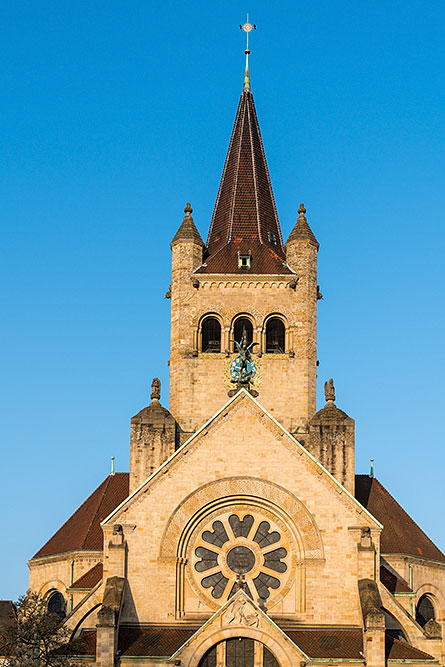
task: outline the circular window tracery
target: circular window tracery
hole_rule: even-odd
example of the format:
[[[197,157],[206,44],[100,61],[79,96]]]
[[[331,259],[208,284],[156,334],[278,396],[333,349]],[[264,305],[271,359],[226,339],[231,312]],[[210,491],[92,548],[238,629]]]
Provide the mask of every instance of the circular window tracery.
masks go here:
[[[193,569],[200,575],[198,579],[200,586],[209,592],[213,599],[223,601],[233,595],[240,587],[253,599],[267,600],[273,592],[283,586],[283,577],[287,577],[289,566],[289,542],[279,527],[269,520],[247,513],[233,511],[211,522],[202,532],[193,550]]]

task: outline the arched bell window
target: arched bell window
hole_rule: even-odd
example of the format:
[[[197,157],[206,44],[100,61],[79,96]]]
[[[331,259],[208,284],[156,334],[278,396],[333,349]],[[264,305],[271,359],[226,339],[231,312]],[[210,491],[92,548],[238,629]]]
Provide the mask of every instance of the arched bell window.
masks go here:
[[[244,317],[239,317],[235,322],[234,326],[233,335],[233,350],[237,352],[237,348],[234,341],[240,343],[244,332],[245,331],[248,346],[253,340],[253,326],[251,322],[248,318]]]
[[[202,324],[202,340],[201,351],[208,353],[217,353],[221,352],[221,326],[219,321],[214,317],[207,317]]]
[[[47,608],[49,613],[58,615],[62,620],[66,615],[66,607],[65,600],[62,594],[57,591],[53,591],[50,595],[48,599],[48,604]]]
[[[269,319],[266,325],[266,353],[285,353],[285,327],[283,322],[280,318],[274,317]]]
[[[423,628],[428,621],[435,618],[435,611],[433,603],[428,595],[422,595],[417,605],[416,610],[416,620]]]

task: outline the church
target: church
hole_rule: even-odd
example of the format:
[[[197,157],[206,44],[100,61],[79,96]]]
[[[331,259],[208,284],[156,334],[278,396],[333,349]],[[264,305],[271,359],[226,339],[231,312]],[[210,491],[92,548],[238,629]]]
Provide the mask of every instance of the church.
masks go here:
[[[250,82],[247,48],[245,78],[205,244],[195,225],[190,204],[171,242],[172,272],[167,298],[171,300],[170,407],[164,407],[159,380],[153,379],[149,404],[131,418],[130,473],[112,472],[29,562],[31,590],[42,594],[77,641],[74,662],[84,666],[121,667],[281,667],[443,665],[445,660],[445,556],[372,474],[355,475],[355,420],[337,406],[333,379],[325,378],[325,404],[317,409],[317,301],[322,298],[317,283],[317,239],[302,203],[289,238],[283,242]]]

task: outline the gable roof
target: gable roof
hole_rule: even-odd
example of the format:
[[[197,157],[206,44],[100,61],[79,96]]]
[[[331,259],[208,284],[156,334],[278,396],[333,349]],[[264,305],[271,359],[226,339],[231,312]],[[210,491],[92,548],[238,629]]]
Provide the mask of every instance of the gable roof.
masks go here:
[[[306,455],[333,484],[337,487],[338,491],[345,495],[360,514],[365,513],[376,527],[383,528],[377,519],[344,487],[340,483],[312,454],[267,411],[245,388],[241,389],[206,422],[154,472],[136,488],[128,498],[125,498],[121,504],[113,509],[109,516],[102,521],[102,525],[109,521],[114,515],[122,509],[156,476],[162,474],[162,471],[175,459],[181,456],[185,449],[197,438],[210,427],[211,423],[214,421],[232,405],[239,400],[248,399],[252,401],[261,414],[267,416],[289,440],[291,440],[295,446],[301,453]]]
[[[103,551],[103,532],[100,524],[103,519],[128,496],[129,488],[129,473],[115,473],[108,476],[63,525],[30,560],[79,550],[96,551]]]
[[[252,93],[245,87],[241,95],[210,226],[205,253],[205,262],[195,273],[223,273],[282,274],[293,273],[287,265],[277,213]],[[251,269],[238,266],[238,253],[247,254],[250,250],[252,254]]]
[[[283,628],[283,631],[301,651],[311,658],[318,659],[328,658],[333,659],[339,658],[363,660],[363,633],[361,628],[306,628],[290,629]]]
[[[383,524],[384,528],[381,534],[381,554],[405,554],[437,561],[445,562],[445,556],[377,479],[366,475],[356,475],[355,494],[357,500]]]
[[[385,638],[385,659],[390,660],[399,661],[406,660],[418,662],[425,661],[438,662],[432,655],[426,653],[402,640],[386,635]]]

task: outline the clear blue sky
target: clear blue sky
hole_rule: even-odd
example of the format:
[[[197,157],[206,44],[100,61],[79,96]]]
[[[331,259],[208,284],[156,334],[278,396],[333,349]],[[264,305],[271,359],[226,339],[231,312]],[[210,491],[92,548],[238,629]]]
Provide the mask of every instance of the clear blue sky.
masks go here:
[[[26,562],[109,472],[110,455],[116,455],[117,470],[128,470],[130,417],[147,404],[152,376],[162,378],[164,404],[168,404],[169,302],[163,298],[170,281],[170,241],[182,219],[185,202],[191,200],[197,227],[206,236],[243,79],[244,37],[238,28],[247,10],[258,27],[251,40],[252,85],[284,237],[290,233],[301,200],[320,243],[319,280],[325,299],[319,306],[319,384],[334,376],[338,405],[356,419],[357,471],[367,472],[373,455],[378,477],[443,550],[444,458],[443,424],[444,374],[443,334],[445,163],[443,1],[402,0],[290,2],[196,2],[3,0],[0,7],[1,119],[0,127],[1,295],[1,490],[3,513],[0,597],[15,598],[27,588]]]

